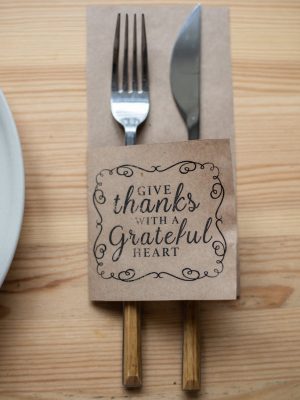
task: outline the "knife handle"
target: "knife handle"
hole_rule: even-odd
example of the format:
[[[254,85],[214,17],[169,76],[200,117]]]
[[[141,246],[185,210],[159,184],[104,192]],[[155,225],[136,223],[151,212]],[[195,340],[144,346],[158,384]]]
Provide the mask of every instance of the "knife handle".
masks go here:
[[[183,339],[183,359],[182,382],[182,389],[188,391],[196,390],[200,390],[200,333],[198,317],[198,302],[194,301],[184,301],[184,316]]]
[[[142,387],[142,379],[141,375],[142,371],[141,348],[141,310],[140,303],[136,302],[124,302],[123,305],[123,385],[127,388]]]

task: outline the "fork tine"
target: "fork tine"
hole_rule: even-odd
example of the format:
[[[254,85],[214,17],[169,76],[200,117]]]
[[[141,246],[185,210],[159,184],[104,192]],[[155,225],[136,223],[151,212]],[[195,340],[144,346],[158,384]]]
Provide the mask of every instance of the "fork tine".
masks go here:
[[[124,47],[124,51],[123,70],[123,91],[128,91],[128,65],[129,61],[128,56],[128,14],[126,14],[125,24],[125,28]]]
[[[142,62],[141,60],[142,66],[142,90],[144,91],[148,91],[149,86],[148,85],[148,63],[147,44],[146,37],[145,18],[143,13],[142,15]]]
[[[120,12],[117,17],[117,18],[114,41],[113,52],[112,73],[112,80],[111,87],[112,91],[118,91],[119,83],[119,75],[118,71],[119,57],[119,52],[120,32]]]
[[[138,81],[137,62],[137,33],[136,18],[136,14],[134,14],[134,19],[133,38],[133,51],[132,70],[132,89],[133,91],[137,91],[138,87]]]

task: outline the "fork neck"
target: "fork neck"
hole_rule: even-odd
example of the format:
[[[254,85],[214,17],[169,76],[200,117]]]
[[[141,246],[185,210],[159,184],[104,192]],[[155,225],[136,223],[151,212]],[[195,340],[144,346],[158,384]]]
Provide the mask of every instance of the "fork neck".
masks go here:
[[[135,145],[136,143],[136,133],[137,129],[134,127],[126,127],[125,130],[125,145]]]

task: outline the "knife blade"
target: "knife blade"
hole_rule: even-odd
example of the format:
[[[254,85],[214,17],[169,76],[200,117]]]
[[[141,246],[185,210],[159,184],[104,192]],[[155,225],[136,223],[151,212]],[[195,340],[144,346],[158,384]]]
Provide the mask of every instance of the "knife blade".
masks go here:
[[[184,23],[180,31],[174,46],[171,58],[170,81],[173,96],[179,111],[187,127],[189,140],[200,138],[199,126],[200,122],[200,39],[201,17],[201,5],[197,5],[193,10]]]
[[[172,92],[175,102],[187,128],[189,140],[199,139],[200,135],[200,50],[201,6],[197,5],[188,17],[182,27],[180,31],[174,46],[171,59],[170,80]],[[199,333],[198,310],[198,303],[194,301],[185,301],[184,306],[183,350],[182,386],[183,390],[200,390],[200,344]]]

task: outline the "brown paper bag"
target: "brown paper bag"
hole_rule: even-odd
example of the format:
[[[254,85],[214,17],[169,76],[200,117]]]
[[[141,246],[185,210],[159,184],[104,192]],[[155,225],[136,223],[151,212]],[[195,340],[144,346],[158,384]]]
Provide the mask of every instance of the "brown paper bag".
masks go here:
[[[190,5],[116,5],[110,6],[92,6],[88,8],[87,19],[87,32],[88,36],[87,51],[88,122],[88,134],[89,150],[99,146],[122,146],[124,142],[124,134],[121,128],[112,117],[110,109],[110,86],[113,38],[116,18],[117,13],[144,13],[146,18],[150,79],[150,93],[151,103],[150,114],[138,136],[138,143],[154,143],[183,141],[187,139],[186,129],[176,107],[172,97],[169,81],[169,72],[171,53],[178,32],[182,24],[194,6]],[[201,58],[201,123],[200,130],[202,139],[230,138],[233,162],[235,164],[232,90],[229,33],[229,17],[228,10],[224,8],[203,7],[202,19]],[[144,296],[132,294],[128,297],[124,297],[124,291],[120,290],[121,295],[114,300],[138,299],[187,298],[208,298],[196,291],[191,297],[177,294],[176,288],[166,296],[158,292],[152,298],[151,289],[148,285],[144,289]],[[103,293],[92,293],[91,298],[105,299]],[[95,173],[95,164],[88,169],[91,180]],[[225,298],[224,296],[218,297],[211,296],[211,298]],[[90,236],[90,245],[94,241]],[[238,276],[235,271],[235,282]],[[90,225],[96,222],[90,220]]]

